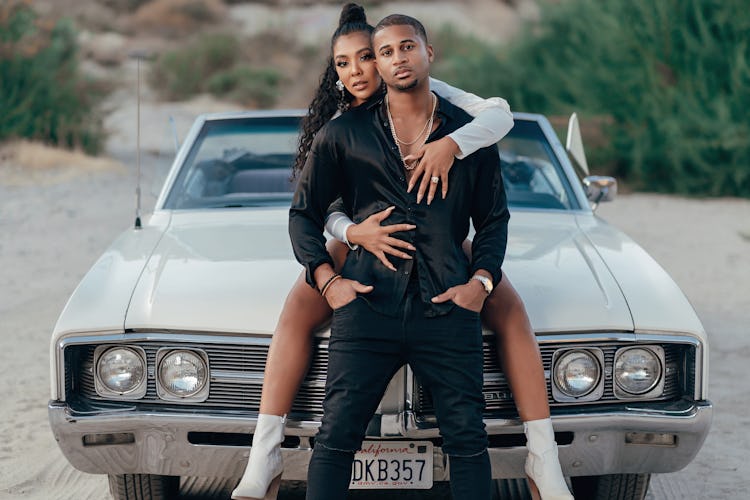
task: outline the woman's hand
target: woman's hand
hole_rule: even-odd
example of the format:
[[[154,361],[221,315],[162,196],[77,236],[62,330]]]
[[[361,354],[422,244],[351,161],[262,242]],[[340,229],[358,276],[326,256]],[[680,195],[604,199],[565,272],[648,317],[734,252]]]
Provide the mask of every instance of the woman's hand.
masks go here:
[[[389,235],[395,232],[413,230],[417,226],[409,224],[380,225],[391,213],[395,207],[391,206],[366,218],[363,222],[349,226],[346,232],[347,240],[352,244],[358,244],[374,255],[390,270],[396,271],[395,267],[389,261],[385,254],[411,260],[412,256],[398,249],[417,250],[409,243]]]
[[[409,181],[407,192],[410,192],[422,176],[417,195],[417,202],[419,204],[427,191],[427,205],[431,204],[439,184],[431,181],[432,177],[439,177],[442,188],[442,199],[446,198],[448,190],[448,175],[454,161],[456,154],[460,153],[459,147],[450,137],[446,136],[436,141],[423,145],[417,153],[405,157],[404,161],[408,163],[419,161]]]

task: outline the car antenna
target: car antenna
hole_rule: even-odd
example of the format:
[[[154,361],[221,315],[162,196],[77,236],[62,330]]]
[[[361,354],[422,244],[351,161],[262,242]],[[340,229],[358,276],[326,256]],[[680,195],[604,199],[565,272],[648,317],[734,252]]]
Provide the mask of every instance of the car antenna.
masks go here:
[[[172,128],[174,142],[175,150],[175,154],[178,153],[179,149],[179,142],[176,127],[176,123],[174,118],[171,114],[169,117],[170,124]]]
[[[135,229],[142,229],[141,216],[141,163],[140,158],[141,154],[140,139],[140,128],[141,88],[141,80],[140,69],[141,61],[149,58],[148,52],[142,51],[134,51],[129,55],[136,60],[137,70],[137,83],[136,87],[137,99],[137,105],[136,156],[137,175],[136,196],[136,200]]]

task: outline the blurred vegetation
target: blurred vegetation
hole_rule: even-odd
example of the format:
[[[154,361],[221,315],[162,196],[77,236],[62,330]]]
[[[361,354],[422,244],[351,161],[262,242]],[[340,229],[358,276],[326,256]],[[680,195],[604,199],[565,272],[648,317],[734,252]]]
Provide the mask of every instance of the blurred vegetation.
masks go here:
[[[436,37],[435,44],[440,50],[435,74],[455,85],[482,95],[506,96],[514,109],[556,115],[577,111],[601,126],[607,139],[592,155],[640,189],[696,195],[722,195],[750,197],[750,133],[747,112],[750,104],[750,10],[743,0],[573,0],[543,6],[543,20],[529,28],[525,37],[506,51],[445,30]]]
[[[79,73],[75,32],[71,22],[64,19],[54,23],[40,19],[27,2],[9,0],[0,4],[0,118],[0,141],[12,138],[25,138],[39,140],[56,145],[81,148],[90,153],[97,153],[103,145],[104,135],[99,115],[96,106],[103,92],[95,84],[85,81]]]
[[[242,57],[239,39],[229,34],[206,34],[182,48],[162,54],[155,63],[149,75],[150,84],[166,98],[175,100],[184,99],[203,92],[209,92],[218,97],[236,101],[249,106],[271,107],[278,97],[278,86],[282,79],[281,72],[271,67],[254,67]]]
[[[151,0],[144,2],[140,2],[131,19],[135,28],[139,32],[146,32],[157,36],[175,39],[183,39],[204,29],[208,25],[217,25],[226,19],[227,10],[224,0]],[[127,0],[127,3],[135,3],[135,0]]]
[[[237,66],[229,70],[217,73],[210,78],[207,83],[208,90],[216,96],[243,103],[254,103],[263,109],[273,106],[278,96],[278,86],[281,80],[280,72],[272,68],[255,69],[247,66]]]

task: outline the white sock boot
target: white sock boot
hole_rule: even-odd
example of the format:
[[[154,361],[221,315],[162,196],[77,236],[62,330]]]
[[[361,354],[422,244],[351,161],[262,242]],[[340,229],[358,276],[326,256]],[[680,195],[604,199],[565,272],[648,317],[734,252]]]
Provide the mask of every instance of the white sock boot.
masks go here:
[[[278,493],[283,465],[280,446],[284,438],[285,417],[265,414],[259,414],[251,448],[249,459],[244,473],[239,483],[232,493],[231,498],[235,500],[275,500]]]
[[[554,439],[554,434],[551,419],[548,418],[524,422],[524,432],[527,438],[527,448],[529,452],[525,464],[525,471],[532,484],[532,498],[544,500],[573,500],[566,483],[559,463],[557,445]],[[535,485],[538,492],[533,492]]]

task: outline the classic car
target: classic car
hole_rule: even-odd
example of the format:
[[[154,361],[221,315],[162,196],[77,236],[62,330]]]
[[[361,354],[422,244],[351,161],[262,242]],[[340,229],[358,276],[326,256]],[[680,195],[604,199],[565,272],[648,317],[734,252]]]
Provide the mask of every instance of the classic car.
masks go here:
[[[259,111],[200,116],[179,149],[152,214],[139,226],[124,231],[85,275],[61,314],[52,334],[50,425],[67,461],[83,472],[109,475],[110,489],[116,499],[171,498],[188,477],[239,479],[247,460],[258,409],[266,355],[283,301],[302,268],[293,258],[287,229],[288,209],[294,188],[290,175],[302,111]],[[561,144],[547,117],[517,112],[513,130],[498,145],[511,214],[508,250],[504,268],[525,301],[541,350],[561,463],[577,498],[638,499],[645,497],[651,474],[676,471],[686,466],[700,449],[710,427],[713,406],[707,399],[708,340],[704,329],[689,302],[667,273],[636,243],[595,215],[595,204],[615,197],[615,179],[588,175],[577,119],[571,117],[566,148]],[[407,366],[396,373],[369,427],[367,437],[353,467],[352,488],[426,489],[449,478],[430,397]],[[498,498],[525,498],[524,480],[525,437],[507,382],[496,359],[494,332],[484,331],[484,392],[491,461]],[[288,418],[283,446],[285,481],[304,481],[320,418],[326,373],[328,326],[323,324],[315,336],[313,360]]]

